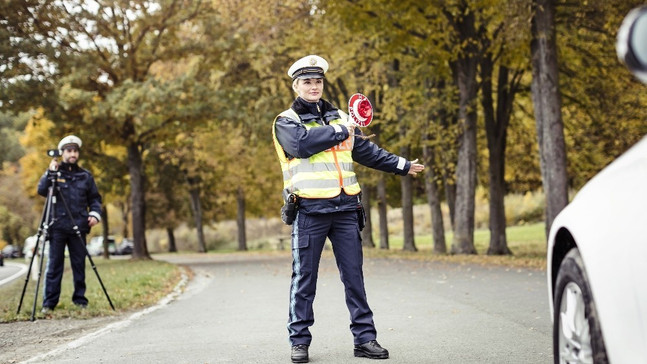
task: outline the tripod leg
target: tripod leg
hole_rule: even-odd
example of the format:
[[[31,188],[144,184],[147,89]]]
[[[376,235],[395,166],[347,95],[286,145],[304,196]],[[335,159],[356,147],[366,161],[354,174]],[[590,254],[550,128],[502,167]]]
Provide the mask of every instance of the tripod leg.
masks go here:
[[[97,269],[87,249],[87,247],[83,238],[76,223],[64,197],[62,194],[59,194],[60,199],[61,199],[66,210],[67,214],[70,218],[72,222],[73,228],[78,238],[79,244],[81,244],[85,252],[86,256],[87,256],[100,284],[105,295],[113,311],[115,311],[115,308],[101,279]]]
[[[25,282],[16,314],[19,314],[21,309],[24,297],[29,280],[33,263],[38,251],[41,235],[44,237],[42,241],[47,241],[49,223],[49,219],[51,211],[53,191],[54,191],[53,186],[49,186],[47,198],[44,206],[34,249],[32,255],[27,273],[25,278]],[[32,311],[32,322],[34,317],[34,311]],[[34,304],[36,303],[37,299],[35,296],[34,300]],[[40,266],[42,272],[42,258]],[[44,254],[40,256],[44,259]],[[40,271],[38,277],[40,281]],[[44,243],[42,251],[44,252]]]
[[[84,243],[82,238],[81,237],[79,232],[77,230],[77,235],[78,235],[81,242],[84,246],[86,253],[86,255],[88,258],[92,268],[93,269],[105,295],[113,311],[115,311],[115,308],[102,281],[95,264],[94,263],[91,256],[87,250],[87,248]]]
[[[43,243],[41,249],[41,254],[40,265],[38,275],[38,277],[35,290],[33,306],[30,320],[33,321],[35,320],[35,314],[38,298],[38,293],[42,274],[43,268],[43,263],[45,259],[45,243]],[[34,254],[36,253],[35,251]]]
[[[22,291],[18,307],[16,313],[17,314],[19,314],[21,309],[24,297],[29,280],[34,260],[37,254],[39,246],[40,239],[41,237],[41,233],[39,232],[37,236],[36,241],[30,261],[27,273],[25,278],[25,282]]]

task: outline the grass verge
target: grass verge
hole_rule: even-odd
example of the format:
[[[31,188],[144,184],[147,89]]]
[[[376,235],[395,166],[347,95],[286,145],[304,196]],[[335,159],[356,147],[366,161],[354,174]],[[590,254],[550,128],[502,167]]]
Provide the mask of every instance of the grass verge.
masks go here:
[[[86,318],[111,315],[145,307],[152,305],[171,292],[181,279],[183,269],[170,263],[152,260],[113,259],[93,258],[97,271],[116,310],[112,310],[94,271],[86,259],[86,296],[89,301],[88,307],[84,309],[76,307],[71,300],[73,289],[72,273],[67,259],[62,282],[60,301],[55,310],[48,314],[48,318],[60,319],[69,317],[80,318]],[[30,279],[25,292],[20,313],[16,313],[25,282],[25,276],[0,287],[0,322],[25,321],[30,319],[33,307],[36,285],[36,280]],[[39,289],[36,310],[36,319],[45,317],[40,312],[42,303],[44,274]]]
[[[366,257],[377,257],[411,259],[460,263],[467,263],[485,265],[499,265],[503,266],[545,269],[546,259],[546,241],[543,223],[508,227],[506,231],[508,246],[513,255],[497,256],[486,255],[490,237],[489,229],[477,229],[474,234],[474,243],[478,254],[472,255],[433,254],[433,242],[431,234],[415,236],[415,242],[417,252],[402,251],[403,241],[402,236],[389,236],[389,250],[379,249],[364,249]],[[448,253],[451,249],[453,235],[451,231],[446,233],[446,244]],[[379,237],[374,237],[375,244],[379,246]]]

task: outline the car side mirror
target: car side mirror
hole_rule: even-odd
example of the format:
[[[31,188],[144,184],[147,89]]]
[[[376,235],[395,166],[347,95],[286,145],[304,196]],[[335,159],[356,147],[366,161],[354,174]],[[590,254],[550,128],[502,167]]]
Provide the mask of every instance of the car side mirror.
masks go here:
[[[619,59],[623,62],[634,75],[644,83],[647,83],[647,6],[643,6],[634,9],[628,13],[619,29],[617,37],[616,48]]]

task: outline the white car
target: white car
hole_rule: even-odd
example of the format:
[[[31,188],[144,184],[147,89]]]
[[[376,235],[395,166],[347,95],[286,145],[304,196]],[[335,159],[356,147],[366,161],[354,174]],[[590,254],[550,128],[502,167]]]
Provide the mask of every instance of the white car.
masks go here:
[[[23,254],[26,261],[30,261],[33,255],[37,240],[37,235],[33,235],[25,239],[23,250]],[[40,255],[43,250],[43,244],[45,244],[44,254],[48,257],[49,249],[49,241],[44,241],[44,235],[41,235],[39,244],[38,245],[38,255]]]
[[[647,207],[647,137],[602,171],[581,189],[575,198],[557,217],[552,224],[549,239],[547,262],[547,272],[552,316],[554,321],[554,345],[555,363],[647,363]]]
[[[103,236],[97,236],[90,239],[90,242],[86,245],[88,252],[91,256],[98,256],[102,255],[104,250],[103,243]],[[117,253],[116,245],[115,242],[115,238],[109,235],[108,240],[108,250],[110,255],[113,255]]]
[[[550,229],[547,256],[547,270],[550,307],[553,320],[554,363],[647,363],[647,136],[605,168],[582,188],[571,203],[556,217]],[[629,14],[618,33],[618,55],[640,79],[647,70],[647,8],[642,8]]]

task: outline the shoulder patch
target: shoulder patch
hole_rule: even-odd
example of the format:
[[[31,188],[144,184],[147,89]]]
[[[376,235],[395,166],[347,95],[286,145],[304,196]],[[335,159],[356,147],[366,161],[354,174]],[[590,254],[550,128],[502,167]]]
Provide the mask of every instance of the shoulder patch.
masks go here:
[[[290,108],[280,113],[279,116],[287,117],[296,121],[300,121],[301,120],[297,113],[292,109]]]

